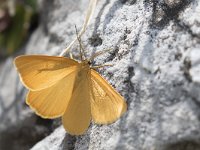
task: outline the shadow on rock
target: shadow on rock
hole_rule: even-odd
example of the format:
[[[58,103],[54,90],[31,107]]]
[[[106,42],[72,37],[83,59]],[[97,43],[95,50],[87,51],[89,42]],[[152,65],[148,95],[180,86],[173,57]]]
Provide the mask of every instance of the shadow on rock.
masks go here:
[[[14,126],[9,127],[5,130],[0,132],[0,150],[25,150],[29,149],[39,141],[48,135],[52,132],[51,125],[52,125],[52,121],[51,120],[41,121],[38,122],[37,116],[33,115],[33,116],[24,121],[23,124],[19,124]],[[48,126],[49,128],[45,127]]]
[[[185,140],[184,141],[180,141],[175,143],[172,143],[168,145],[164,145],[164,148],[162,149],[161,147],[161,150],[198,150],[200,149],[200,143],[194,142],[196,141]]]
[[[68,135],[70,134],[65,134],[65,137],[62,142],[61,146],[63,150],[73,150],[75,147],[76,137],[74,136]]]

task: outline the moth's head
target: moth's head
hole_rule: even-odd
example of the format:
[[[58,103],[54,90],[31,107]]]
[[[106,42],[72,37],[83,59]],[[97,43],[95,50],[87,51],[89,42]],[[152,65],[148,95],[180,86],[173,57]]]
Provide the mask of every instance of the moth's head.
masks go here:
[[[83,46],[83,44],[81,40],[81,38],[78,33],[76,26],[75,26],[77,37],[78,43],[79,41],[79,47],[81,48],[79,48],[81,64],[87,65],[90,66],[92,65],[92,61],[97,57],[112,50],[113,49],[108,49],[95,53],[88,59],[86,57],[85,50]]]
[[[90,67],[92,64],[92,63],[93,62],[89,61],[87,62]]]
[[[90,61],[86,59],[86,60],[81,61],[81,64],[84,66],[90,66],[92,64],[91,61]]]

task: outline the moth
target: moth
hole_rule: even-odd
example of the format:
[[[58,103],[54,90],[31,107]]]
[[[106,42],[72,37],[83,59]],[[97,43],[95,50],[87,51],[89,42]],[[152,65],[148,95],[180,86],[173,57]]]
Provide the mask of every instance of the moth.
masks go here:
[[[103,78],[100,74],[95,71],[96,68],[99,68],[103,66],[91,66],[91,61],[95,58],[104,53],[100,52],[95,54],[89,59],[83,58],[83,54],[80,49],[81,61],[77,61],[66,57],[55,56],[37,55],[29,55],[19,56],[13,61],[16,67],[20,77],[22,83],[29,91],[26,98],[26,102],[37,114],[43,118],[53,118],[62,117],[62,123],[66,131],[72,135],[80,135],[85,133],[88,128],[92,119],[95,124],[108,124],[112,123],[125,113],[127,109],[127,105],[123,97]]]

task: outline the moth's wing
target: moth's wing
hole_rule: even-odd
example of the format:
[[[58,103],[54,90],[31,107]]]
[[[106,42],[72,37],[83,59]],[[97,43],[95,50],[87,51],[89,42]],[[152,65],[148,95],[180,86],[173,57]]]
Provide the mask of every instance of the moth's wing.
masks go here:
[[[26,103],[40,116],[44,118],[54,118],[59,117],[63,115],[66,109],[70,98],[71,98],[77,71],[77,67],[74,67],[70,69],[72,69],[72,73],[68,74],[67,76],[60,80],[56,83],[50,87],[37,91],[29,91],[28,95],[27,93]]]
[[[14,63],[20,75],[20,78],[23,84],[29,89],[33,91],[40,90],[44,89],[51,86],[67,75],[71,73],[72,69],[69,69],[70,67],[75,66],[78,64],[76,61],[63,57],[50,56],[40,55],[23,55],[25,56],[20,56],[15,59]]]
[[[91,108],[92,118],[95,123],[102,124],[108,124],[113,122],[117,120],[127,109],[127,105],[125,101],[121,95],[117,92],[116,92],[114,88],[106,82],[106,80],[101,77],[96,71],[92,70],[91,71]]]
[[[75,82],[76,82],[74,87],[73,94],[68,104],[66,111],[63,116],[62,118],[62,122],[65,129],[68,132],[72,135],[80,135],[84,133],[87,129],[90,123],[91,119],[91,112],[89,88],[89,81],[90,75],[88,72],[89,70],[88,68],[88,71],[83,71],[79,72],[79,76],[78,74]]]

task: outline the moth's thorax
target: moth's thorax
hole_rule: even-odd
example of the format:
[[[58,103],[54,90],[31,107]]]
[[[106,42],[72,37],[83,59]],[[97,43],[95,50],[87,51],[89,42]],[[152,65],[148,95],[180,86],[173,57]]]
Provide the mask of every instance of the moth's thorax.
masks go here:
[[[85,81],[86,77],[87,79],[90,71],[90,66],[88,62],[88,61],[85,60],[85,61],[80,62],[78,66],[77,71],[76,82],[78,83],[82,80],[84,79]]]
[[[83,61],[79,63],[80,70],[81,69],[89,69],[90,68],[90,64],[88,60],[83,60]]]
[[[88,74],[90,71],[90,66],[89,61],[85,60],[84,59],[81,63],[80,61],[77,67],[77,73],[78,77],[82,77],[84,78],[89,75]]]

